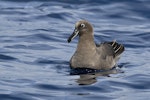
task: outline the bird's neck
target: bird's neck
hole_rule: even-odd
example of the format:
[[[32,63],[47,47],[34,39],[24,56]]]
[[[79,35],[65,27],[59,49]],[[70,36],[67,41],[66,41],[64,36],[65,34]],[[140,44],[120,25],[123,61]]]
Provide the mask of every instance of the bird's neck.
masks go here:
[[[92,52],[96,50],[96,46],[94,40],[94,36],[91,34],[82,34],[85,36],[80,36],[79,39],[77,49],[78,52],[85,53]],[[89,37],[89,35],[90,35],[90,36]]]

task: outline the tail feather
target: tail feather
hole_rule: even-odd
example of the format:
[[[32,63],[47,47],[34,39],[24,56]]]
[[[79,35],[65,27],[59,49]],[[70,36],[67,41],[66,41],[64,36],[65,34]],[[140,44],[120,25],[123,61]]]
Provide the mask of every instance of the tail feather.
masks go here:
[[[115,40],[112,42],[107,43],[110,44],[112,46],[115,53],[115,56],[119,56],[124,50],[124,46],[123,45],[116,42],[116,40]]]

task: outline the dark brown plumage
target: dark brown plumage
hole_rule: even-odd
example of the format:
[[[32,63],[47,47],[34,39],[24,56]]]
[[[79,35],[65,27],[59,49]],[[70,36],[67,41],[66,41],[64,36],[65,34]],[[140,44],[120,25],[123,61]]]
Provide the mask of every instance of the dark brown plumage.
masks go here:
[[[68,38],[68,42],[71,42],[74,37],[79,36],[79,39],[76,51],[75,52],[70,61],[70,64],[71,68],[83,68],[100,69],[109,69],[113,68],[116,64],[116,63],[120,57],[120,53],[121,55],[124,50],[124,46],[123,45],[118,43],[115,41],[109,42],[105,42],[98,45],[95,44],[94,39],[93,32],[93,28],[91,24],[88,21],[82,20],[75,24],[75,29],[72,35]]]

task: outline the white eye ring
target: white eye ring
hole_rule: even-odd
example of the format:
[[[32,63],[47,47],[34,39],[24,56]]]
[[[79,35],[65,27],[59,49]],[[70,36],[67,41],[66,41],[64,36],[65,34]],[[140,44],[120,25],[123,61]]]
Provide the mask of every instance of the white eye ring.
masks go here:
[[[82,27],[84,28],[85,26],[86,25],[82,23],[81,26]]]

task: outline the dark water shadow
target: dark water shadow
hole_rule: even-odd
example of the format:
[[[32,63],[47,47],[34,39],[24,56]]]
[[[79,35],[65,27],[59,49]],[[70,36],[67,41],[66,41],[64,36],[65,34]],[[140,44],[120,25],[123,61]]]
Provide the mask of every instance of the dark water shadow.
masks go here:
[[[0,60],[9,60],[9,61],[13,60],[17,60],[18,59],[7,55],[1,54],[0,55]]]
[[[19,95],[7,94],[0,94],[0,96],[1,100],[29,100],[29,98],[23,97],[25,96],[21,96],[18,94]],[[33,98],[32,100],[34,100]],[[30,100],[31,100],[32,99],[30,99]]]
[[[110,73],[111,74],[123,73],[119,67],[114,67],[114,68],[110,70],[106,70],[105,71],[103,70],[86,69],[72,69],[70,74],[73,75],[78,75],[81,77],[79,78],[78,78],[76,82],[80,85],[89,85],[93,84],[97,82],[97,79],[96,78],[101,76],[110,77]]]
[[[89,85],[93,84],[97,82],[97,79],[96,78],[101,76],[110,77],[109,75],[112,74],[116,74],[120,71],[116,69],[114,69],[112,70],[106,71],[97,73],[89,74],[80,75],[80,76],[79,80],[78,78],[76,82],[80,85]]]

